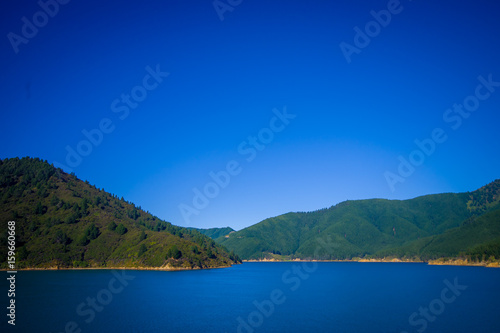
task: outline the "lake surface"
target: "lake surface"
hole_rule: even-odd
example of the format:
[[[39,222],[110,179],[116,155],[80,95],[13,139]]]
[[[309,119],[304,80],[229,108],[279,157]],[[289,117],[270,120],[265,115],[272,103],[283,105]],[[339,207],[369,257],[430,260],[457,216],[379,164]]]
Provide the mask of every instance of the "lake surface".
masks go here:
[[[179,272],[102,270],[74,271],[21,271],[17,273],[16,298],[16,332],[103,332],[387,332],[500,332],[500,269],[477,267],[433,266],[414,263],[287,263],[247,263],[224,269]],[[13,331],[3,313],[1,327],[2,332]],[[2,287],[7,292],[8,286],[4,277]]]

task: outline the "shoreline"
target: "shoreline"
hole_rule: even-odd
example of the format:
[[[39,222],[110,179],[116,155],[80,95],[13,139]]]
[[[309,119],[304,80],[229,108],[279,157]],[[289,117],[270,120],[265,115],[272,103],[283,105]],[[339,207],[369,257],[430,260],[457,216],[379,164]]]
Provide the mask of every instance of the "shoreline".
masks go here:
[[[292,259],[288,260],[276,259],[252,259],[248,260],[242,260],[243,263],[248,262],[354,262],[369,263],[373,263],[377,262],[378,263],[382,262],[389,263],[428,263],[423,261],[408,260],[394,259],[370,259],[348,260],[349,259],[341,260],[334,260],[312,259]]]
[[[242,260],[243,263],[262,262],[348,262],[371,263],[424,263],[428,265],[441,266],[473,266],[477,267],[500,268],[500,262],[469,262],[465,260],[459,259],[440,259],[427,261],[411,260],[404,260],[395,258],[389,259],[371,259],[341,260],[337,260],[297,259],[284,260],[272,258],[273,259],[258,259]]]
[[[429,265],[444,266],[442,265],[451,266],[472,266],[481,267],[496,268],[500,268],[500,263],[498,262],[468,262],[467,260],[457,259],[450,259],[446,260],[440,259],[436,259],[438,260],[432,260],[427,263]]]
[[[242,263],[263,263],[292,262],[347,262],[370,263],[422,263],[434,266],[464,266],[477,267],[500,268],[500,262],[468,262],[467,260],[459,259],[439,259],[427,261],[409,260],[403,260],[395,258],[389,259],[373,259],[329,260],[307,259],[292,259],[288,260],[271,258],[272,259],[258,259],[242,260]],[[199,267],[192,268],[182,267],[175,267],[168,265],[167,266],[155,267],[147,267],[143,266],[135,267],[120,266],[102,267],[59,267],[55,266],[45,267],[33,267],[10,269],[0,268],[0,271],[47,271],[70,270],[127,270],[150,271],[178,271],[201,270],[231,268],[234,265],[201,268]]]
[[[197,268],[175,267],[163,267],[127,267],[123,266],[101,267],[31,267],[25,268],[7,269],[1,268],[0,271],[48,271],[71,270],[129,270],[152,271],[181,271],[198,270],[219,269],[233,267],[232,266],[227,266],[209,267],[203,268],[195,267]]]

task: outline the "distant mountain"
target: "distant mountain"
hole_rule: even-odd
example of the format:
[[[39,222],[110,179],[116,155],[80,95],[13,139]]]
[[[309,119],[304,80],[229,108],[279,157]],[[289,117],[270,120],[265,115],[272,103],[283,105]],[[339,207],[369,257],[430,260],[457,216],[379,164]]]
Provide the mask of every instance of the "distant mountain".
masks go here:
[[[355,257],[372,258],[394,257],[399,258],[427,260],[445,257],[455,257],[462,256],[474,260],[487,259],[492,256],[500,259],[500,179],[473,192],[428,195],[408,200],[390,200],[380,199],[345,201],[329,208],[312,212],[290,213],[268,219],[225,237],[219,237],[216,241],[240,255],[244,259],[279,258],[324,259],[350,259]]]
[[[213,239],[217,239],[217,238],[229,235],[229,234],[235,230],[229,227],[224,227],[226,228],[216,228],[200,229],[196,229],[196,230],[205,235]]]
[[[128,202],[78,179],[74,174],[70,175],[37,158],[13,158],[0,160],[0,253],[0,267],[6,268],[7,238],[7,222],[12,220],[16,222],[17,267],[58,267],[62,268],[83,267],[132,267],[184,269],[228,266],[240,260],[211,239],[195,230],[178,227],[162,220]]]

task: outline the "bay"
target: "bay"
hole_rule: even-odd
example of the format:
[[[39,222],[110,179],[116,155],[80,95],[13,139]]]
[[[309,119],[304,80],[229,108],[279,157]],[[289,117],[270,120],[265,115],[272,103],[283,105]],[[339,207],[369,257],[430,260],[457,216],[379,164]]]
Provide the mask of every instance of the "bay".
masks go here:
[[[18,271],[16,285],[16,332],[258,332],[500,332],[500,270],[492,268],[455,266],[432,266],[418,263],[294,262],[246,263],[222,269],[170,272],[162,271],[108,270]],[[12,331],[4,313],[1,332]],[[1,288],[9,290],[5,277]]]

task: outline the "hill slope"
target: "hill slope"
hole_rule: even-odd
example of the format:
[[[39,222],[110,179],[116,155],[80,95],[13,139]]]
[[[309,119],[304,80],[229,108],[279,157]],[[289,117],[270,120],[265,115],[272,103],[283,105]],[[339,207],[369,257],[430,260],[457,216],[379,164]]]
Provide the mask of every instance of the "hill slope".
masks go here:
[[[470,218],[462,222],[459,227],[450,229],[441,234],[427,237],[416,240],[398,248],[380,252],[376,254],[382,256],[390,253],[400,256],[414,256],[431,259],[446,257],[460,257],[475,261],[480,260],[484,261],[488,259],[492,256],[500,260],[500,219],[500,204],[498,201],[498,192],[499,182],[494,182],[472,193],[466,207],[475,207],[470,211],[474,212]],[[478,204],[479,199],[485,199],[482,204]]]
[[[446,256],[456,256],[488,242],[493,242],[500,233],[499,203],[500,181],[498,180],[472,193],[448,193],[424,196],[409,200],[389,200],[379,199],[347,201],[327,209],[305,213],[290,213],[268,219],[237,232],[231,234],[229,238],[218,238],[217,242],[233,250],[245,259],[286,256],[290,258],[345,259],[356,257],[380,257],[389,256],[418,258],[426,260]]]
[[[213,239],[215,239],[229,235],[229,234],[235,230],[230,227],[226,227],[222,228],[216,228],[200,229],[196,229],[196,230],[205,235]]]
[[[17,259],[17,267],[142,267],[175,269],[180,268],[184,269],[228,266],[240,260],[211,239],[194,230],[175,226],[158,218],[128,202],[93,186],[55,168],[47,163],[36,158],[13,159],[0,160],[0,247],[1,253],[0,266],[6,268],[7,236],[7,222],[11,220],[16,221]]]

